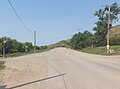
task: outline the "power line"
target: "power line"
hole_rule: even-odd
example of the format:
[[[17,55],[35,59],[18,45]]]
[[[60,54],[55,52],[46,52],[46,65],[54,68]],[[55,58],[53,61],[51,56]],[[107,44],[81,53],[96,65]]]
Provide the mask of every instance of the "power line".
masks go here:
[[[10,0],[8,0],[9,3],[17,17],[20,21],[21,23],[27,31],[32,32],[24,23],[18,14],[16,10],[12,4]]]
[[[25,29],[30,32],[33,33],[24,23],[23,21],[18,14],[16,10],[12,4],[10,0],[8,0],[8,2],[12,8],[17,17]],[[35,49],[36,41],[36,31],[34,31],[35,37],[34,35],[34,40],[35,44],[34,47]]]

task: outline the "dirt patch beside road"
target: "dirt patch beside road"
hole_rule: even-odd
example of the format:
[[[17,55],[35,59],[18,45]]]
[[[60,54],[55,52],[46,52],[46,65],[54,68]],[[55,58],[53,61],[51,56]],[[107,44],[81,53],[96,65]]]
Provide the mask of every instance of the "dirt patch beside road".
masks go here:
[[[40,82],[32,83],[28,85],[26,85],[24,86],[25,83],[28,83],[39,79],[46,78],[47,74],[47,66],[43,58],[43,55],[41,54],[35,54],[33,55],[34,54],[30,55],[14,58],[10,59],[6,59],[6,64],[5,62],[6,68],[0,72],[0,81],[1,79],[0,83],[8,86],[6,87],[8,88],[23,84],[24,85],[17,88],[18,89],[45,89],[46,87],[45,83],[44,82]]]

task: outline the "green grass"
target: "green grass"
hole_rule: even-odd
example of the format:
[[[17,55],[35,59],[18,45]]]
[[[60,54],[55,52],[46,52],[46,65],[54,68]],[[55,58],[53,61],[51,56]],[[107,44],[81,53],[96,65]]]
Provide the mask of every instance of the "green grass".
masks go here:
[[[116,53],[112,54],[107,54],[105,45],[104,47],[96,47],[92,48],[90,47],[82,49],[81,51],[84,52],[92,54],[105,55],[120,55],[120,45],[116,45],[118,46],[111,46],[111,47],[114,51]]]
[[[4,69],[5,67],[4,63],[6,62],[0,61],[0,70]]]
[[[15,57],[22,56],[35,53],[39,53],[51,50],[49,49],[44,49],[42,50],[37,50],[34,52],[35,51],[30,51],[26,53],[26,52],[21,53],[23,52],[19,52],[8,54],[6,54],[6,57]]]

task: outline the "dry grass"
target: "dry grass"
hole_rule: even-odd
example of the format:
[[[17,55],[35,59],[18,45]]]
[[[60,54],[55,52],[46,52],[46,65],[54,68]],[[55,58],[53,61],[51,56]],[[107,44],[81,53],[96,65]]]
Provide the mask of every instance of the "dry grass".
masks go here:
[[[114,26],[111,30],[110,33],[113,34],[120,34],[120,25],[116,25],[118,26]]]
[[[5,68],[4,63],[6,62],[0,61],[0,70],[4,69]]]

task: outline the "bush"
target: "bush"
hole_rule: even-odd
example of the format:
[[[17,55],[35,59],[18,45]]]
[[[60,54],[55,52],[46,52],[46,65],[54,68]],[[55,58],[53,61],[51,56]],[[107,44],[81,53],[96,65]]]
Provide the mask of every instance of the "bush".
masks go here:
[[[86,47],[92,46],[94,42],[94,35],[88,31],[83,31],[85,32],[81,33],[80,32],[74,35],[73,36],[71,40],[70,41],[71,48],[78,50],[79,50]]]

